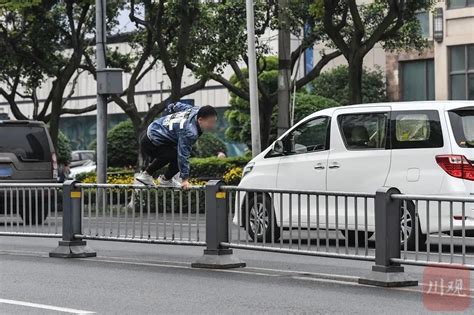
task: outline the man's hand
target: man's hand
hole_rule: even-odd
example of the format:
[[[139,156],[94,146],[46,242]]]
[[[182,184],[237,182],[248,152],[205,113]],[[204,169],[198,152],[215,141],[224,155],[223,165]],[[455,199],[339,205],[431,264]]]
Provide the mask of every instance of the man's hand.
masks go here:
[[[185,179],[186,180],[182,180],[182,184],[181,185],[182,189],[186,190],[189,189],[190,185],[189,180]]]

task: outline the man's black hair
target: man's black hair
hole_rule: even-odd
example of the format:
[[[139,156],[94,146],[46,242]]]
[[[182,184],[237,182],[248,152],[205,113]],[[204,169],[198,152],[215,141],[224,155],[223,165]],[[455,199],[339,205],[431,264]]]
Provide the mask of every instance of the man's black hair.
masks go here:
[[[207,106],[202,106],[199,110],[197,114],[197,118],[207,118],[213,116],[217,117],[217,113],[215,109],[215,108],[209,105],[205,105]]]

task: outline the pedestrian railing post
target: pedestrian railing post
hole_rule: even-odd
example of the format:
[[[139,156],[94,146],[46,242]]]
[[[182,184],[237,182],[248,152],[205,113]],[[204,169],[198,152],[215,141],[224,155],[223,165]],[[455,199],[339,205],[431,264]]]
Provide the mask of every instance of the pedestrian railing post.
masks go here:
[[[229,239],[228,230],[229,216],[227,196],[227,192],[221,191],[220,187],[223,185],[223,181],[209,181],[206,186],[206,248],[202,257],[192,264],[192,267],[199,268],[210,268],[219,269],[245,267],[245,263],[233,254],[233,250],[220,244],[227,243]]]
[[[87,246],[86,241],[85,241],[75,236],[82,233],[82,227],[81,194],[81,190],[76,187],[77,181],[71,181],[66,181],[63,186],[63,207],[62,230],[62,239],[59,243],[58,247],[49,253],[49,257],[66,258],[76,258],[95,257],[96,253]]]
[[[410,278],[404,273],[404,268],[399,264],[392,261],[395,258],[400,258],[400,232],[401,202],[392,198],[393,194],[401,194],[397,188],[387,187],[382,187],[376,192],[375,203],[375,264],[372,268],[372,272],[366,277],[359,279],[359,283],[364,284],[387,287],[418,286],[418,281]]]

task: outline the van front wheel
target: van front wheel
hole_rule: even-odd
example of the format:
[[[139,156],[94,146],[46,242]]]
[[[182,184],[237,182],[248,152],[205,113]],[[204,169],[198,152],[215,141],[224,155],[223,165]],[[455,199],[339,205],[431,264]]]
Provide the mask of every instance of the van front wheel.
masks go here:
[[[250,237],[255,241],[268,243],[272,241],[278,241],[280,237],[280,230],[277,224],[271,198],[267,195],[259,194],[255,194],[248,198],[248,206],[245,202],[242,208],[242,219],[243,225]]]

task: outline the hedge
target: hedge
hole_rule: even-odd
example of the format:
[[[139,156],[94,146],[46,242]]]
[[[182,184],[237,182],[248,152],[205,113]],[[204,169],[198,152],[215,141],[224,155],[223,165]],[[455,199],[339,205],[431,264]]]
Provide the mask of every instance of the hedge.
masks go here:
[[[191,178],[200,178],[204,179],[211,178],[222,178],[226,172],[234,168],[238,167],[242,168],[250,161],[250,157],[234,157],[222,159],[215,157],[209,158],[194,158],[190,160]]]
[[[238,168],[242,168],[250,161],[250,157],[233,157],[222,159],[216,157],[204,158],[191,158],[190,161],[191,179],[200,179],[205,180],[210,179],[223,178],[228,171]],[[134,170],[129,168],[108,168],[108,181],[117,184],[131,184],[133,181]],[[76,176],[76,179],[80,181],[95,182],[95,172],[90,172],[88,173],[83,173]],[[162,174],[164,170],[160,170],[154,175]]]

